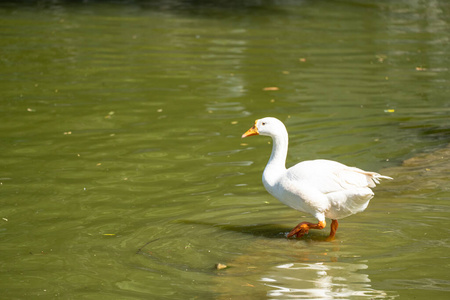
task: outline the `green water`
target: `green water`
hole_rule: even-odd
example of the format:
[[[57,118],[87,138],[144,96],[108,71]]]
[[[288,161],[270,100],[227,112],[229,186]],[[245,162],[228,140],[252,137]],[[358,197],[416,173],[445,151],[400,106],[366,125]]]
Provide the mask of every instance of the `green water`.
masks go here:
[[[446,1],[347,1],[154,1],[105,2],[47,1],[0,2],[0,160],[0,288],[3,299],[63,298],[68,299],[448,299],[450,293],[449,176],[450,4]],[[381,184],[366,211],[342,220],[334,242],[323,242],[329,230],[312,232],[299,240],[284,237],[299,221],[315,221],[309,216],[284,206],[265,191],[260,178],[271,149],[266,137],[239,138],[259,117],[274,116],[284,121],[290,134],[288,166],[305,159],[328,158],[393,177],[394,181]],[[215,263],[225,263],[229,268],[215,271]]]

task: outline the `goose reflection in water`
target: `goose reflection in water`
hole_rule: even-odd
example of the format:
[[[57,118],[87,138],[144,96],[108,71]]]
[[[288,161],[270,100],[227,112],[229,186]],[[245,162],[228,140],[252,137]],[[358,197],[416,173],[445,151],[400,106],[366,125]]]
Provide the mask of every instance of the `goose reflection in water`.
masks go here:
[[[394,299],[396,296],[389,296],[385,291],[377,290],[371,287],[369,276],[360,271],[368,268],[367,264],[359,263],[317,262],[315,263],[292,263],[279,265],[273,268],[271,273],[261,278],[261,282],[270,288],[267,293],[269,299],[355,299]]]

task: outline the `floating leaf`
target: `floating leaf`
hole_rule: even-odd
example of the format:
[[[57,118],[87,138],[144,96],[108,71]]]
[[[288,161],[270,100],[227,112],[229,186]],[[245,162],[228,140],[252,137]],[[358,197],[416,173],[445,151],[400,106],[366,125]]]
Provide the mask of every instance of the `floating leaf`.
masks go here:
[[[266,87],[262,89],[265,91],[276,91],[280,89],[277,87]]]

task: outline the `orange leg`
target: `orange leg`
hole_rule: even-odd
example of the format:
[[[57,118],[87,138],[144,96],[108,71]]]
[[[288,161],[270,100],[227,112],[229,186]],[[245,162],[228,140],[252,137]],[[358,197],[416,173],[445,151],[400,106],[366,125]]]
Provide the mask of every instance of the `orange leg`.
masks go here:
[[[302,222],[298,224],[295,228],[291,230],[289,234],[287,236],[288,238],[294,236],[295,234],[297,238],[301,237],[309,232],[309,229],[322,229],[326,226],[326,222],[324,221],[319,221],[319,223],[315,224],[307,222]]]
[[[333,240],[335,236],[336,232],[338,228],[338,221],[334,219],[333,218],[331,225],[330,235],[328,236],[326,240],[329,241]]]

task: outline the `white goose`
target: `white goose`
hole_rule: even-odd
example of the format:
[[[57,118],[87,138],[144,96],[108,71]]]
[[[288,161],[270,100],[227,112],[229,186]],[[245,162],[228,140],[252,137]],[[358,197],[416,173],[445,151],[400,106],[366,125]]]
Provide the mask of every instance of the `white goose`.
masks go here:
[[[374,172],[368,172],[333,161],[327,160],[314,160],[301,162],[286,170],[285,164],[288,148],[288,134],[285,126],[280,120],[271,117],[255,120],[255,125],[242,135],[242,138],[254,135],[264,135],[272,137],[273,141],[272,153],[263,173],[262,180],[267,191],[283,203],[297,210],[311,214],[320,222],[316,224],[307,222],[300,222],[286,237],[295,236],[300,237],[308,233],[309,229],[323,229],[326,225],[325,217],[332,219],[331,230],[327,240],[333,240],[338,226],[337,220],[365,210],[374,194],[371,189],[377,185],[380,179],[393,179]]]

